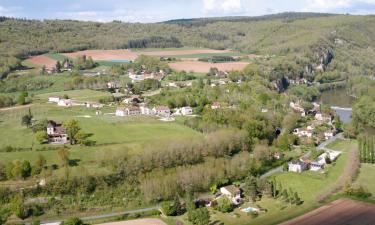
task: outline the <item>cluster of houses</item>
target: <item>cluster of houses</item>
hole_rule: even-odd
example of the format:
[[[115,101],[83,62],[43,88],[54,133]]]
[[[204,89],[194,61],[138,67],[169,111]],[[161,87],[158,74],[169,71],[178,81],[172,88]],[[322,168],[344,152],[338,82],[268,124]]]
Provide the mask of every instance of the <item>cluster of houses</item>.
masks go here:
[[[301,138],[305,137],[307,138],[311,138],[315,136],[316,136],[315,128],[318,126],[322,125],[326,125],[331,128],[325,131],[320,135],[324,138],[323,139],[327,140],[331,138],[336,134],[336,130],[332,124],[332,117],[333,116],[324,114],[320,109],[320,105],[316,103],[313,103],[313,109],[311,110],[306,111],[300,104],[292,102],[290,102],[290,106],[295,112],[300,113],[302,117],[304,117],[308,115],[313,116],[314,120],[312,123],[303,128],[298,128],[294,129],[293,134]]]
[[[88,108],[92,108],[99,109],[104,107],[104,104],[103,104],[96,102],[89,102],[91,101],[86,102],[82,102],[74,101],[71,99],[62,98],[55,96],[50,96],[48,100],[48,102],[57,104],[57,106],[65,107],[80,106],[84,106]]]
[[[115,113],[116,116],[125,116],[146,115],[154,115],[162,117],[168,117],[172,115],[181,115],[185,116],[194,114],[193,113],[193,109],[190,107],[184,107],[175,109],[176,112],[172,114],[172,113],[169,107],[165,106],[156,106],[152,108],[149,107],[144,104],[138,105],[140,106],[133,105],[122,107],[118,107]]]
[[[330,163],[334,161],[338,158],[341,153],[340,151],[327,150],[319,156],[314,160],[312,161],[308,159],[304,158],[300,158],[296,160],[290,161],[288,164],[288,171],[301,173],[301,172],[306,170],[317,171],[324,169],[325,165]]]
[[[139,73],[137,73],[133,70],[135,69],[129,69],[128,72],[129,77],[132,81],[132,83],[134,83],[142,81],[148,79],[154,79],[160,81],[166,76],[166,74],[163,70],[159,70],[161,71],[154,73],[156,72],[150,72],[152,73],[145,71],[147,70],[143,70]]]
[[[69,60],[65,60],[62,64],[60,70],[61,71],[57,71],[57,69],[56,65],[54,66],[46,66],[45,64],[44,69],[47,74],[54,74],[54,73],[66,71],[71,72],[73,67],[73,63]]]

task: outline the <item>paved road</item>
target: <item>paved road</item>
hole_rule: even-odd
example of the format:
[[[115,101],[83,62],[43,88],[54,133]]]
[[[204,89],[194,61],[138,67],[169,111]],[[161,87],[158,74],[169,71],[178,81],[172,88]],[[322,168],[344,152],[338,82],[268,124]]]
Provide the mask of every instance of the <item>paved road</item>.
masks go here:
[[[343,136],[343,135],[344,134],[341,133],[337,134],[330,139],[323,142],[319,145],[318,145],[317,149],[322,150],[332,150],[325,147],[327,146],[327,145],[337,140],[338,139],[344,139]]]
[[[80,219],[86,221],[91,220],[102,219],[112,217],[120,216],[128,214],[140,213],[154,210],[158,210],[159,208],[158,206],[154,206],[152,207],[144,208],[140,209],[123,211],[124,212],[110,213],[106,214],[89,216],[85,217],[81,217]],[[55,224],[63,222],[60,220],[47,220],[45,221],[41,221],[41,224],[50,224],[54,223]]]

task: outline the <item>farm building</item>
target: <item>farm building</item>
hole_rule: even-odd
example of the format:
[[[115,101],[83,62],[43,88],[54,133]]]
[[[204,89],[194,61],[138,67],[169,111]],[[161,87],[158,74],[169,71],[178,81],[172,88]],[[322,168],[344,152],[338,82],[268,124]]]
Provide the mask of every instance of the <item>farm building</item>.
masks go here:
[[[72,100],[70,99],[60,99],[57,104],[59,106],[67,107],[71,107],[73,104]]]
[[[335,151],[329,150],[331,151],[327,151],[322,154],[316,159],[312,162],[311,163],[310,170],[315,171],[317,171],[324,168],[324,167],[327,163],[327,158],[332,162],[336,160],[341,153],[340,151]]]
[[[148,107],[144,105],[142,105],[141,107],[140,105],[141,114],[144,115],[153,115],[153,113],[152,109],[151,109]]]
[[[56,144],[64,144],[68,143],[68,136],[65,129],[62,124],[56,123],[56,122],[51,120],[50,122],[49,120],[47,127],[47,131],[49,143]]]
[[[115,115],[118,116],[125,116],[140,115],[141,113],[141,111],[139,107],[134,106],[131,106],[123,108],[118,108],[116,111]]]
[[[291,172],[297,172],[299,173],[307,169],[308,165],[307,163],[301,160],[294,160],[288,163],[288,171]]]
[[[241,194],[242,192],[240,188],[233,185],[229,185],[220,188],[220,192],[223,193],[221,194],[231,200],[231,202],[235,205],[237,205],[241,203],[242,199]]]
[[[192,115],[193,113],[193,109],[190,107],[182,107],[181,110],[181,114],[184,115]]]
[[[220,109],[221,108],[221,104],[219,102],[215,102],[211,105],[211,109]]]
[[[170,116],[171,112],[169,108],[166,106],[156,106],[158,107],[154,107],[152,110],[155,115],[162,116]]]

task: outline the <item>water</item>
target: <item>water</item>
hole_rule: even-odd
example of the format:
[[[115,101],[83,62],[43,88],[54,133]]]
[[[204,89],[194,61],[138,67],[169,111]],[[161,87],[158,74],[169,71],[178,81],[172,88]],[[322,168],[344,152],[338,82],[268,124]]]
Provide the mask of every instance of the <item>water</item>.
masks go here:
[[[355,98],[349,95],[345,88],[341,88],[339,89],[335,89],[329,90],[322,92],[320,99],[320,102],[326,105],[330,105],[332,109],[334,109],[344,123],[349,123],[351,120],[352,112],[351,108],[355,101]]]

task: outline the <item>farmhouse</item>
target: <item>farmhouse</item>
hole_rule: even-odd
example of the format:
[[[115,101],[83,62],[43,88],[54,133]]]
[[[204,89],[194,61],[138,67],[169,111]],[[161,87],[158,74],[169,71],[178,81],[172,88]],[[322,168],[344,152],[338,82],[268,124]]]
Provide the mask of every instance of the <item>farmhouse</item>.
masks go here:
[[[324,113],[319,112],[315,114],[315,119],[320,122],[325,122],[330,123],[331,121],[331,116],[327,115],[322,114]]]
[[[139,96],[138,95],[134,95],[128,98],[125,98],[123,101],[123,103],[128,104],[136,104],[141,102],[141,100]]]
[[[48,99],[48,102],[51,102],[58,103],[60,99],[60,97],[52,96],[51,95]]]
[[[49,120],[47,127],[47,131],[49,143],[56,144],[64,144],[68,143],[68,136],[67,136],[65,128],[60,124],[56,123],[56,122],[51,120],[50,122]]]
[[[60,99],[57,104],[59,106],[67,107],[71,107],[73,104],[72,100],[70,99]]]
[[[308,165],[307,163],[300,159],[298,160],[294,160],[288,163],[288,171],[291,172],[297,172],[299,173],[307,169]]]
[[[158,107],[154,107],[152,110],[155,115],[162,116],[170,116],[171,111],[170,110],[167,106],[157,106]]]
[[[332,162],[336,160],[341,153],[340,151],[334,151],[330,150],[328,151],[327,151],[322,154],[316,159],[311,163],[310,170],[315,171],[317,171],[324,168],[324,167],[327,163],[327,159]]]
[[[241,193],[242,193],[241,189],[233,185],[227,185],[229,186],[221,187],[220,190],[221,194],[231,200],[231,202],[235,205],[236,205],[240,204],[242,200]]]
[[[190,107],[182,107],[181,110],[181,114],[184,115],[192,115],[193,113],[193,109]]]
[[[139,107],[142,115],[153,115],[153,113],[152,109],[151,109],[145,105],[142,105]]]
[[[211,105],[211,109],[220,109],[221,108],[221,104],[219,102],[215,102]]]
[[[313,134],[311,126],[310,129],[302,129],[298,128],[294,129],[293,134],[297,135],[299,137],[306,137],[311,138]]]
[[[109,82],[107,84],[107,88],[112,89],[122,88],[121,87],[121,86],[120,82],[114,81]]]
[[[115,115],[118,116],[125,116],[140,115],[141,113],[141,111],[139,107],[134,106],[131,106],[123,108],[118,108],[116,111]]]
[[[104,105],[100,103],[94,102],[87,102],[85,103],[87,108],[94,108],[98,109],[103,107]]]

